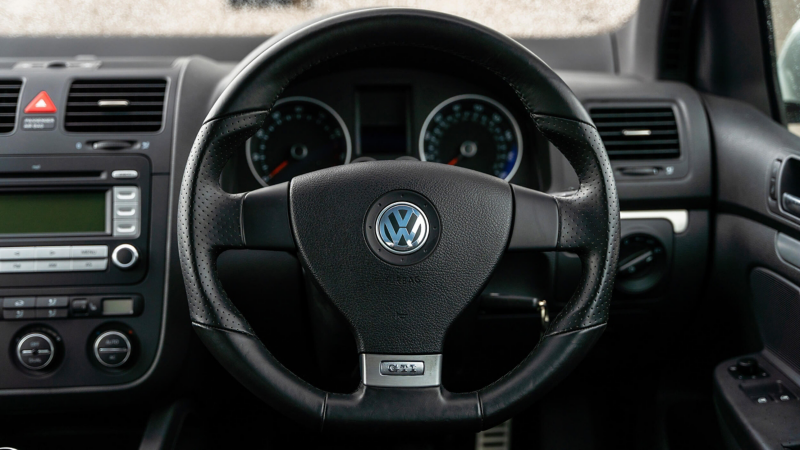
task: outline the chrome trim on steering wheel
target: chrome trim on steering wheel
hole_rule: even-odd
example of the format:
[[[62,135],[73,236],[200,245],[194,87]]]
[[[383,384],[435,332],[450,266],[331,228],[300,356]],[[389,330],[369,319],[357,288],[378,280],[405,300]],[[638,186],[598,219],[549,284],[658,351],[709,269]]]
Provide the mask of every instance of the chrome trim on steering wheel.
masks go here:
[[[388,387],[431,387],[441,385],[441,354],[427,355],[397,355],[375,354],[360,354],[361,380],[365,386]]]

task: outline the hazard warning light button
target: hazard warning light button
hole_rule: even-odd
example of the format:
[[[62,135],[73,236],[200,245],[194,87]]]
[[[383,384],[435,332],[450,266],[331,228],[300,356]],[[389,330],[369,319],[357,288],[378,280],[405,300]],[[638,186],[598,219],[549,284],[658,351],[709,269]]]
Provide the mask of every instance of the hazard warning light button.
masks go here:
[[[54,103],[47,93],[46,91],[42,91],[24,108],[24,113],[28,114],[35,113],[55,113],[57,109]]]

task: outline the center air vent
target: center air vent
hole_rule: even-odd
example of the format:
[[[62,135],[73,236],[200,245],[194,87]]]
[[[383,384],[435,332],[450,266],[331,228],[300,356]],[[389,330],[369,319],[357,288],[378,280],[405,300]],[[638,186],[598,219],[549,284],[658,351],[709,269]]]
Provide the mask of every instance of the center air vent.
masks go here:
[[[65,122],[65,130],[75,132],[100,133],[116,132],[155,132],[161,129],[164,113],[166,81],[162,79],[126,79],[122,80],[82,80],[73,82],[68,95]]]
[[[12,132],[15,126],[17,114],[18,101],[22,83],[18,80],[0,80],[0,134],[6,134]]]
[[[675,115],[673,109],[668,106],[659,107],[639,106],[612,106],[608,107],[591,107],[590,115],[598,130],[608,153],[610,159],[660,159],[677,158],[680,154],[680,146],[678,129]]]

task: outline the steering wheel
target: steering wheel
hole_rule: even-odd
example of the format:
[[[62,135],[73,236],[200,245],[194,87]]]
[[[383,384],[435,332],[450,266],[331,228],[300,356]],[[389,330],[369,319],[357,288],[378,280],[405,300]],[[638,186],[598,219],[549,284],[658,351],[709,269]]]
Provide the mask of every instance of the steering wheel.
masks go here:
[[[588,114],[564,82],[534,54],[510,38],[467,20],[430,11],[385,8],[339,13],[289,31],[266,42],[239,65],[239,71],[216,102],[198,134],[183,176],[179,208],[179,249],[192,323],[202,342],[236,379],[274,408],[319,430],[479,430],[494,426],[523,409],[557,383],[577,365],[601,335],[607,321],[619,246],[619,211],[614,179],[604,146]],[[454,55],[492,71],[514,89],[539,131],[565,155],[579,176],[580,189],[571,195],[553,196],[511,184],[492,176],[448,165],[409,161],[380,161],[344,165],[296,177],[292,181],[240,194],[225,193],[218,182],[225,164],[262,125],[276,99],[291,80],[319,63],[363,48],[420,47]],[[221,251],[235,247],[294,251],[311,279],[348,321],[360,354],[361,384],[350,394],[325,392],[305,382],[281,365],[260,341],[244,317],[225,294],[216,272],[216,258]],[[442,351],[446,332],[458,315],[479,295],[505,252],[514,250],[569,251],[579,255],[583,269],[579,287],[531,353],[503,378],[476,392],[451,393],[441,385]]]

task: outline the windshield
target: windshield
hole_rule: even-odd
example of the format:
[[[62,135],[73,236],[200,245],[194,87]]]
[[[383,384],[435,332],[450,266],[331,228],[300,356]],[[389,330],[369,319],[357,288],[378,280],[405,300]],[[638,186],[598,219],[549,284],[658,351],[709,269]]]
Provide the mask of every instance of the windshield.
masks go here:
[[[271,35],[303,22],[326,14],[349,9],[377,6],[400,6],[437,10],[471,19],[509,35],[522,38],[555,38],[589,36],[611,31],[621,26],[634,14],[638,6],[639,0],[341,0],[22,0],[3,0],[0,9],[0,35],[7,36],[213,36]]]

